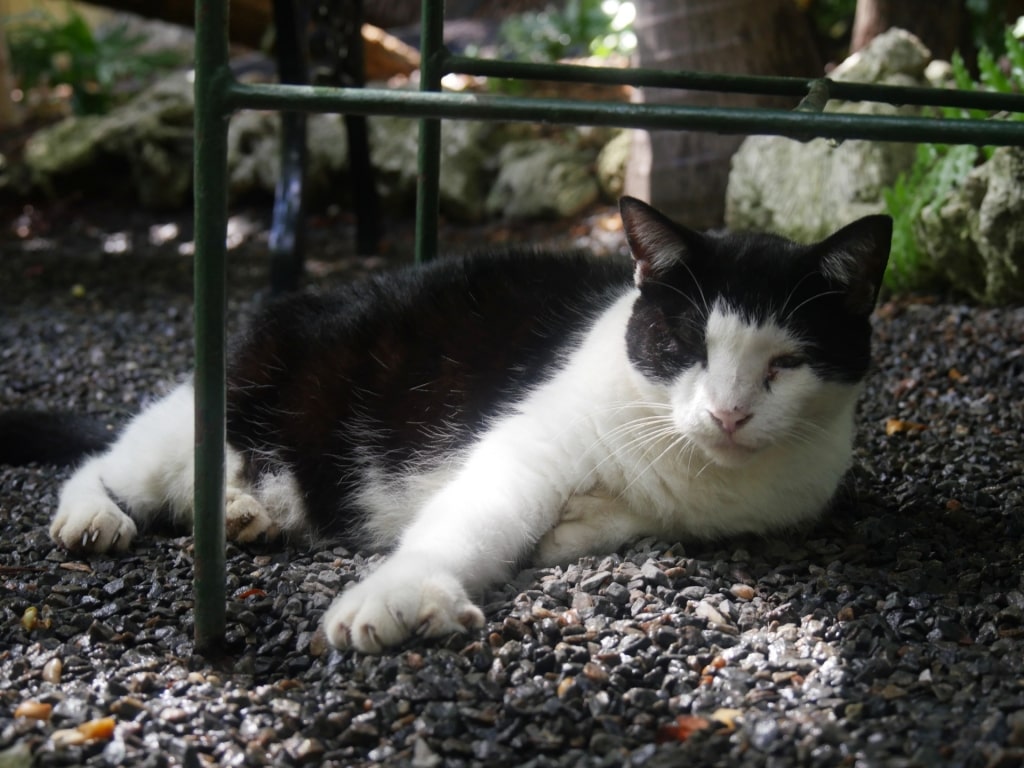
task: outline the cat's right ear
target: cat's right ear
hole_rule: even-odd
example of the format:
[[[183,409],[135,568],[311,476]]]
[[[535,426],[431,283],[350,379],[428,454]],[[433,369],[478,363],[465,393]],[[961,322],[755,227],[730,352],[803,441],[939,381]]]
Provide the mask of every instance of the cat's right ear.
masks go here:
[[[692,241],[700,235],[676,223],[649,205],[633,197],[625,196],[618,201],[625,234],[634,262],[634,281],[639,288],[647,281],[660,278],[675,264],[689,260],[693,250]]]
[[[819,269],[830,281],[843,287],[846,293],[846,304],[855,313],[869,314],[875,305],[882,283],[890,253],[893,225],[891,217],[884,215],[868,215],[847,225],[817,245],[815,249],[816,258],[820,259]]]

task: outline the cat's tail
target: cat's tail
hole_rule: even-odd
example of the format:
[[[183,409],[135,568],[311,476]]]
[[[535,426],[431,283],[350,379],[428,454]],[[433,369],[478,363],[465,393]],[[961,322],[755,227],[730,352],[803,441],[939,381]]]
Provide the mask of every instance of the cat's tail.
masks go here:
[[[113,419],[95,415],[69,413],[15,410],[0,413],[0,464],[17,466],[34,462],[58,465],[71,465],[89,455],[103,450],[117,438],[118,431]]]

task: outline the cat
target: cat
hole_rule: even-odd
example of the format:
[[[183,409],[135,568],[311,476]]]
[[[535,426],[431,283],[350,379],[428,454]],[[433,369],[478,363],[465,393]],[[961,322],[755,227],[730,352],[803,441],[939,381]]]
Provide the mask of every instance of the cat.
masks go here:
[[[766,233],[699,233],[674,222],[647,204],[625,196],[619,206],[632,264],[578,254],[522,252],[447,259],[376,276],[328,294],[304,293],[267,305],[235,346],[228,374],[226,525],[230,539],[340,535],[354,546],[391,551],[380,566],[335,599],[322,620],[326,637],[335,648],[377,653],[411,639],[479,629],[485,618],[470,594],[509,575],[518,564],[565,564],[583,555],[605,553],[645,534],[676,540],[783,529],[817,517],[827,508],[851,462],[856,400],[870,365],[870,320],[889,255],[892,225],[887,215],[866,216],[811,246]],[[50,536],[69,551],[125,551],[142,525],[161,515],[183,524],[191,520],[193,485],[193,389],[188,381],[140,412],[104,450],[87,457],[62,488]]]

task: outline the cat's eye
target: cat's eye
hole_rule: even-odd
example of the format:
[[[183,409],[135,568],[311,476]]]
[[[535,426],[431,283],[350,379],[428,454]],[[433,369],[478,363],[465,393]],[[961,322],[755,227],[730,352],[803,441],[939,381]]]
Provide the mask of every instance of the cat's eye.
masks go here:
[[[793,354],[791,355],[784,355],[778,356],[772,359],[769,364],[769,368],[775,370],[781,370],[798,368],[805,363],[805,359],[798,355]]]
[[[801,367],[806,361],[803,357],[794,354],[777,356],[770,361],[767,374],[765,378],[765,387],[769,389],[771,384],[782,370],[790,370]]]

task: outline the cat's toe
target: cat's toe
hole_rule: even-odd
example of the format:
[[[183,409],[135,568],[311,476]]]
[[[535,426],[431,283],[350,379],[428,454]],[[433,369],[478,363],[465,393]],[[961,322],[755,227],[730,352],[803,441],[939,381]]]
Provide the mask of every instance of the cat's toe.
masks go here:
[[[333,602],[323,619],[326,637],[332,646],[341,650],[352,649],[365,653],[378,654],[390,646],[399,644],[410,635],[405,627],[401,613],[392,613],[385,602],[375,602],[364,588],[368,585],[363,583],[349,589]]]
[[[228,539],[240,543],[249,543],[257,541],[272,541],[278,538],[281,532],[279,527],[269,515],[263,505],[252,496],[241,492],[228,491],[225,515],[225,531]]]
[[[366,653],[380,653],[413,637],[435,638],[482,628],[484,621],[483,613],[469,598],[459,581],[452,575],[406,563],[397,558],[387,563],[361,583],[350,588],[338,597],[325,614],[324,628],[327,639],[335,648],[356,650]]]
[[[483,628],[485,620],[483,613],[465,594],[459,585],[457,589],[452,589],[450,584],[427,584],[424,589],[423,598],[419,613],[419,622],[415,633],[426,638],[436,638]]]
[[[94,497],[62,503],[51,524],[50,535],[53,540],[69,551],[101,553],[111,551],[126,551],[137,533],[136,525],[113,501],[105,497]]]

